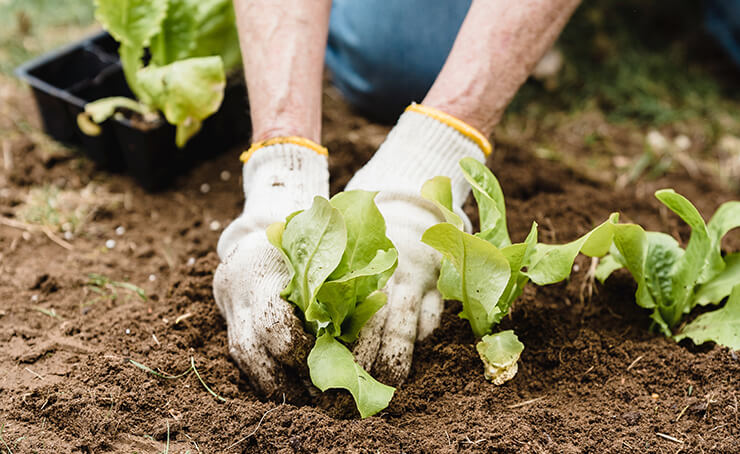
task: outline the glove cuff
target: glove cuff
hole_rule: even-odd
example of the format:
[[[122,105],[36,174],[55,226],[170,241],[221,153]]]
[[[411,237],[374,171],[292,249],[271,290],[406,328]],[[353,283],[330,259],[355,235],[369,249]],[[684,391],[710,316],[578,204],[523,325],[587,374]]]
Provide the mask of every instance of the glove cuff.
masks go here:
[[[272,223],[284,220],[286,216],[296,211],[308,208],[316,195],[328,197],[329,191],[329,176],[326,152],[319,153],[314,146],[309,147],[292,141],[281,141],[279,137],[275,142],[251,147],[243,168],[243,187],[245,195],[244,212],[225,229],[219,240],[218,249],[219,256],[223,259],[242,237],[252,232],[266,229]],[[320,146],[304,139],[316,146]]]
[[[451,180],[454,205],[458,207],[463,204],[469,193],[469,187],[460,170],[458,163],[463,157],[473,157],[481,162],[485,160],[486,153],[490,153],[491,145],[478,131],[461,121],[441,111],[413,103],[401,116],[398,122],[369,163],[359,171],[347,186],[347,190],[360,188],[369,190],[388,191],[418,196],[422,186],[427,180],[439,175],[448,176]]]

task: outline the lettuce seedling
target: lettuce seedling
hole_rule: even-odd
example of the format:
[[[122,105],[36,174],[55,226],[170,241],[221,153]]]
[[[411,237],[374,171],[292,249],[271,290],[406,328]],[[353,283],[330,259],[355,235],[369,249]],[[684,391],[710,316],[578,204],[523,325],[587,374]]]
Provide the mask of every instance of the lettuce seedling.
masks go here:
[[[436,205],[447,221],[431,227],[423,234],[422,241],[443,255],[438,288],[445,299],[462,301],[460,317],[468,321],[476,337],[482,338],[476,347],[485,366],[486,376],[498,385],[515,376],[518,359],[524,347],[511,330],[490,334],[494,326],[507,314],[513,302],[519,297],[530,280],[538,285],[554,284],[569,277],[574,261],[579,252],[594,257],[604,256],[609,250],[613,233],[612,228],[618,217],[615,213],[605,222],[575,241],[561,245],[538,244],[537,223],[533,224],[523,243],[512,243],[507,228],[504,196],[498,181],[487,167],[474,159],[466,158],[459,162],[463,175],[472,187],[480,215],[480,232],[472,235],[462,231],[463,221],[453,212],[450,180],[445,177],[434,177],[422,187],[422,196]]]
[[[640,226],[632,224],[615,225],[614,242],[609,255],[602,260],[596,271],[596,277],[603,283],[614,270],[626,267],[637,283],[636,301],[641,307],[652,310],[653,327],[665,335],[678,340],[688,337],[698,344],[711,340],[734,349],[740,349],[740,305],[737,301],[740,291],[736,288],[740,283],[740,253],[729,254],[723,257],[721,253],[721,239],[731,230],[740,226],[740,201],[727,202],[721,205],[707,224],[699,212],[689,200],[669,188],[655,192],[656,198],[688,224],[692,230],[686,249],[681,248],[673,237],[659,232],[646,232]],[[700,316],[673,335],[683,318],[699,305],[720,304],[734,289],[735,293],[723,308]]]
[[[386,408],[396,389],[378,382],[356,363],[351,352],[344,344],[356,341],[361,328],[386,303],[386,295],[380,291],[394,272],[398,261],[397,251],[386,235],[385,222],[374,201],[376,193],[363,191],[349,191],[335,195],[330,201],[316,196],[310,209],[290,215],[285,222],[273,224],[267,230],[268,240],[280,250],[291,273],[291,280],[280,295],[300,309],[307,328],[316,336],[316,342],[308,357],[308,364],[311,380],[322,391],[332,388],[342,388],[350,392],[362,417],[370,416]]]
[[[225,84],[225,72],[238,67],[240,61],[238,38],[231,0],[131,0],[124,2],[113,0],[95,0],[97,20],[120,43],[119,54],[128,85],[139,101],[121,97],[104,98],[85,105],[85,112],[78,117],[78,122],[83,130],[94,135],[100,130],[89,124],[89,120],[99,124],[111,116],[121,107],[141,114],[145,120],[158,118],[157,110],[162,112],[167,121],[176,126],[176,144],[181,147],[200,130],[203,120],[217,111],[223,99]],[[148,48],[150,59],[148,65],[144,66],[145,53]]]

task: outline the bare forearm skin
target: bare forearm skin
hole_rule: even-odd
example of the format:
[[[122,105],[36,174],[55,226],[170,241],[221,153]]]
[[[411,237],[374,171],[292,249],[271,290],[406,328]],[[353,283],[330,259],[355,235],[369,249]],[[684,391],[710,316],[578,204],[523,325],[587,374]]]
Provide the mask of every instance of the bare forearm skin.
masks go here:
[[[234,0],[250,104],[254,142],[280,136],[301,136],[318,143],[321,135],[321,99],[324,56],[327,39],[331,0]]]
[[[506,0],[473,0],[453,47],[438,77],[425,98],[422,104],[439,109],[464,121],[489,136],[499,121],[505,109],[544,53],[550,48],[581,0],[518,0],[514,2]]]

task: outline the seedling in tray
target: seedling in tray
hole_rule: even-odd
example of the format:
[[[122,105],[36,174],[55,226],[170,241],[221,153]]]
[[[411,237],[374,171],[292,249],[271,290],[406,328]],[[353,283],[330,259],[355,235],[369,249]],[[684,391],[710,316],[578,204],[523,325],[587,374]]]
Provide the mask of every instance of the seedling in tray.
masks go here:
[[[269,241],[280,250],[293,277],[281,295],[300,309],[306,326],[316,337],[316,342],[308,357],[308,364],[311,380],[319,389],[342,388],[350,392],[362,417],[370,416],[386,408],[395,390],[375,380],[355,361],[352,353],[345,345],[355,341],[361,328],[386,302],[386,295],[380,291],[393,273],[397,264],[397,251],[385,234],[385,222],[374,202],[375,193],[363,191],[349,191],[335,195],[330,201],[317,196],[310,209],[290,215],[285,221],[271,225],[267,232]]]
[[[476,347],[485,367],[485,376],[496,384],[502,384],[516,375],[517,362],[524,347],[512,330],[491,334],[493,327],[507,315],[512,304],[521,294],[525,286],[530,280],[538,285],[554,284],[568,278],[574,261],[579,252],[592,257],[600,257],[607,253],[612,241],[613,227],[618,218],[615,213],[605,222],[575,241],[561,245],[542,244],[537,242],[537,223],[533,224],[524,242],[512,244],[506,224],[505,203],[502,190],[497,180],[486,166],[471,158],[459,161],[464,176],[471,185],[479,210],[481,231],[473,235],[464,232],[462,219],[452,211],[452,199],[450,181],[447,177],[434,177],[422,187],[422,196],[435,204],[443,214],[447,222],[433,226],[424,233],[422,241],[440,252],[443,256],[438,288],[445,299],[461,301],[463,306],[460,317],[468,321],[476,337],[481,338]]]
[[[132,0],[124,3],[114,0],[96,0],[96,17],[110,34],[120,43],[119,52],[125,76],[131,90],[138,100],[121,97],[104,98],[88,104],[78,118],[80,129],[93,136],[101,131],[98,125],[122,109],[138,113],[144,122],[159,118],[160,111],[171,124],[176,125],[176,144],[182,148],[190,138],[200,130],[203,120],[217,111],[223,99],[226,82],[225,72],[237,67],[240,60],[233,9],[230,0]],[[143,66],[146,49],[151,57],[148,66]]]

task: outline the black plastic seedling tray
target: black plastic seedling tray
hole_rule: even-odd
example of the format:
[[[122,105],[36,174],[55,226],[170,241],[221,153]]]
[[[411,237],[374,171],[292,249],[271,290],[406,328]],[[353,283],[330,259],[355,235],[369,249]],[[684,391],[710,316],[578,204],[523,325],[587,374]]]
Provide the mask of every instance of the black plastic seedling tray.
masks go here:
[[[25,63],[15,73],[30,85],[46,132],[54,139],[69,145],[80,147],[90,159],[103,169],[116,172],[124,171],[134,177],[145,189],[153,191],[167,187],[174,178],[200,161],[209,159],[235,145],[248,140],[251,133],[246,88],[242,77],[232,77],[227,85],[224,100],[218,112],[204,121],[202,130],[181,150],[175,146],[175,128],[164,120],[141,130],[136,123],[117,115],[101,124],[101,135],[89,136],[82,132],[77,125],[77,115],[83,111],[86,103],[110,96],[134,97],[126,83],[117,53],[117,43],[107,33],[103,32]]]

